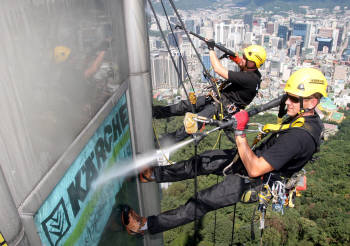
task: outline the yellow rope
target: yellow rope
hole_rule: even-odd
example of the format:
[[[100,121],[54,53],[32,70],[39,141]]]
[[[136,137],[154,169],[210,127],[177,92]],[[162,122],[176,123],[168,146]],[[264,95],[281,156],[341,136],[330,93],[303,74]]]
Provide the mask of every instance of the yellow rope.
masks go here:
[[[212,150],[214,150],[219,142],[221,137],[221,135],[223,131],[224,130],[220,130],[216,142],[212,148]],[[219,119],[222,120],[223,118],[223,103],[222,105],[221,101],[219,101],[220,103],[220,108]],[[217,82],[215,80],[215,83],[217,90],[219,98],[221,98],[221,96]]]
[[[224,130],[220,130],[219,133],[218,137],[217,138],[216,142],[212,148],[212,150],[214,150],[219,142],[221,135],[223,131]]]

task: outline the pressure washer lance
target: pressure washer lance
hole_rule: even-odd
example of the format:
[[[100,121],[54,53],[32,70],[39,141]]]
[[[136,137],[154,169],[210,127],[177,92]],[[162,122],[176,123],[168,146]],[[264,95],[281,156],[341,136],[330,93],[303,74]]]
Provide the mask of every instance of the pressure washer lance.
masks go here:
[[[187,133],[192,134],[194,138],[194,141],[198,142],[200,141],[206,136],[215,131],[228,128],[235,128],[235,127],[237,123],[235,118],[233,117],[230,119],[226,121],[220,121],[199,116],[195,114],[187,113],[185,117],[184,122],[185,128]],[[279,97],[265,104],[255,107],[251,109],[247,110],[249,118],[259,113],[270,109],[279,106],[281,102],[282,96]],[[208,131],[201,133],[196,133],[197,129],[198,129],[197,124],[196,122],[200,122],[205,123],[211,125],[213,125],[218,126]]]
[[[229,56],[234,58],[235,56],[236,58],[236,54],[234,52],[219,44],[215,43],[214,46]],[[207,42],[207,39],[206,38],[195,33],[191,31],[189,33],[201,40],[205,42]],[[175,29],[179,29],[183,30],[183,27],[179,25],[177,25],[176,24]]]

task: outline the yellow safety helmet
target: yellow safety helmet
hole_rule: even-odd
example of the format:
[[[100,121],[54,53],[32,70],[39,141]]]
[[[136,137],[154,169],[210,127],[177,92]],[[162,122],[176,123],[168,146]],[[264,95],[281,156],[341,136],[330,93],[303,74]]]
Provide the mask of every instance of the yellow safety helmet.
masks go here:
[[[68,58],[71,52],[71,51],[68,47],[64,46],[56,46],[54,50],[54,58],[56,63],[60,63],[66,61]]]
[[[312,68],[301,68],[293,73],[288,80],[285,86],[284,90],[286,93],[290,93],[296,95],[300,97],[308,97],[316,93],[320,93],[323,97],[327,97],[327,81],[325,77],[322,72],[316,69]]]
[[[255,63],[257,68],[261,68],[259,67],[265,62],[266,58],[266,53],[265,48],[259,45],[251,45],[249,46],[243,50],[245,57],[250,61],[256,62]]]

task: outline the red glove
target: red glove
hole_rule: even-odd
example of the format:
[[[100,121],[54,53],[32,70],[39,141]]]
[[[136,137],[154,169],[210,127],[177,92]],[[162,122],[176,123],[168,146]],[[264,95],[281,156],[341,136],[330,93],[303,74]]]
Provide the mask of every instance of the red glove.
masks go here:
[[[239,64],[241,62],[241,58],[237,55],[235,57],[229,56],[230,60],[231,60],[237,64]]]
[[[244,131],[245,128],[249,120],[249,117],[247,111],[243,110],[240,111],[234,115],[234,117],[236,120],[236,125],[235,130],[240,131]]]

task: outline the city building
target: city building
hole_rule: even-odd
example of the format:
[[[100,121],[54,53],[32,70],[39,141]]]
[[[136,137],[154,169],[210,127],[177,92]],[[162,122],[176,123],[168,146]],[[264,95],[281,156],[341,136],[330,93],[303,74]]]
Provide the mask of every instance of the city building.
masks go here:
[[[253,26],[253,15],[251,14],[245,14],[244,17],[244,23],[246,26],[247,24],[249,28],[248,31],[251,31]]]
[[[178,88],[178,75],[173,64],[169,54],[166,50],[163,51],[159,50],[161,51],[153,52],[151,54],[151,68],[152,82],[152,86],[154,89],[169,88]],[[173,52],[175,61],[179,62],[179,56],[175,54],[177,53],[175,51]]]
[[[292,28],[292,35],[295,36],[301,36],[305,47],[308,47],[310,39],[310,24],[304,23],[293,23]]]
[[[283,25],[279,25],[278,27],[278,31],[277,36],[281,38],[283,41],[283,47],[286,47],[288,38],[288,27]]]
[[[274,33],[274,29],[275,25],[273,22],[268,22],[266,25],[266,31],[267,33],[272,35]]]
[[[317,51],[320,51],[324,53],[331,53],[332,49],[333,39],[331,38],[327,38],[317,37],[316,40],[318,43],[318,47]]]

